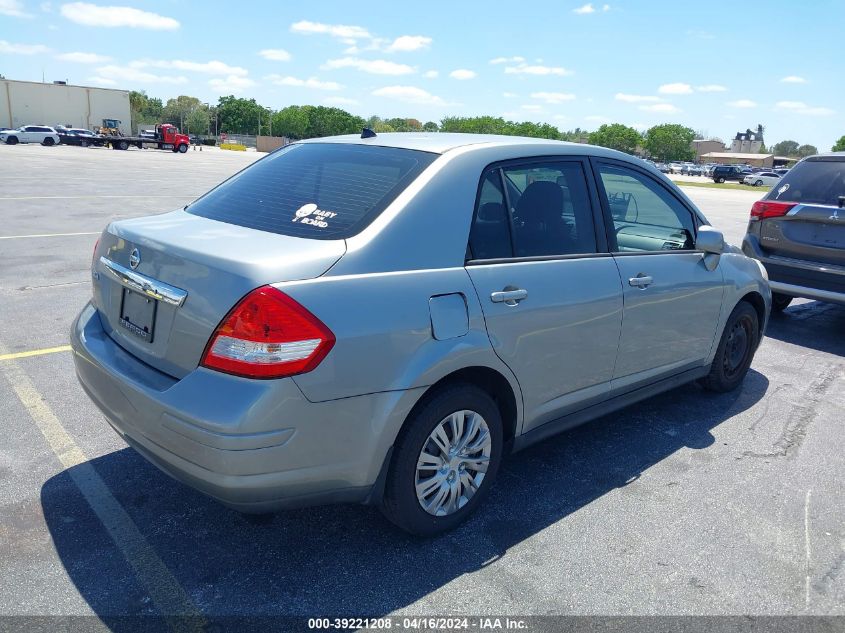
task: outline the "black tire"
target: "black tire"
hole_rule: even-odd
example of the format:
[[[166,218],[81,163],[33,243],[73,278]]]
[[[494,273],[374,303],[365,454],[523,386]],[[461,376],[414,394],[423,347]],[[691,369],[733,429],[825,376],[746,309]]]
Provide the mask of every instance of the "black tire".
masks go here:
[[[725,178],[721,177],[720,177],[716,179],[716,182],[720,184],[721,184],[725,182]]]
[[[184,144],[180,144],[178,147],[178,152],[181,153],[186,153],[188,150],[188,145]]]
[[[755,180],[754,186],[761,186],[763,184],[761,180],[757,180],[756,182]]]
[[[80,146],[83,147],[89,147],[89,141],[82,139],[84,140],[80,140]]]
[[[117,145],[118,149],[123,150],[127,150],[129,147],[129,143],[124,140],[120,140]]]
[[[747,301],[741,301],[733,310],[727,321],[708,375],[700,381],[706,390],[723,393],[736,389],[744,379],[750,366],[759,341],[759,320],[756,310]]]
[[[503,438],[501,415],[496,404],[487,392],[469,383],[456,383],[426,396],[411,413],[397,439],[388,471],[381,507],[383,513],[390,521],[402,529],[417,536],[430,537],[453,529],[470,516],[487,495],[492,486],[502,458]],[[478,489],[462,508],[446,516],[435,516],[425,511],[418,500],[415,487],[416,468],[420,454],[433,430],[450,414],[465,409],[479,413],[487,424],[491,438],[491,450],[488,468]]]
[[[781,312],[789,306],[793,299],[793,297],[779,293],[772,293],[772,312]]]
[[[45,137],[42,141],[41,145],[46,146],[51,146],[55,145],[55,140],[51,137]]]
[[[14,145],[18,144],[19,140],[16,136],[11,136],[7,138],[6,143],[10,145]]]

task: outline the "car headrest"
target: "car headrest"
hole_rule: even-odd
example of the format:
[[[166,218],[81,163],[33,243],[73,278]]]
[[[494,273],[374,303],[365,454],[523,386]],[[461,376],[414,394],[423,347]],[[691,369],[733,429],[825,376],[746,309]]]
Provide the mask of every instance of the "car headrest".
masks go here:
[[[505,222],[506,218],[505,209],[503,204],[494,202],[484,203],[479,209],[477,216],[478,220],[488,222]]]
[[[556,220],[560,220],[563,207],[563,193],[561,188],[556,182],[544,181],[535,181],[526,188],[519,200],[516,207],[516,214],[526,223],[546,223]]]

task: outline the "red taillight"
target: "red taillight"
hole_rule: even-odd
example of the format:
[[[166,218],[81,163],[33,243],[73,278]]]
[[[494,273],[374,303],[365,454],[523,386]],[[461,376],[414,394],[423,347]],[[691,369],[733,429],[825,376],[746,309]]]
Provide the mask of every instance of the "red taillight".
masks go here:
[[[794,202],[781,202],[775,201],[761,200],[754,203],[751,210],[751,215],[750,219],[753,221],[767,218],[784,216],[794,207],[798,204]]]
[[[201,363],[205,367],[236,375],[254,378],[281,378],[311,371],[323,360],[335,343],[335,336],[321,321],[293,299],[272,286],[263,286],[251,292],[232,309],[217,328],[206,347]]]

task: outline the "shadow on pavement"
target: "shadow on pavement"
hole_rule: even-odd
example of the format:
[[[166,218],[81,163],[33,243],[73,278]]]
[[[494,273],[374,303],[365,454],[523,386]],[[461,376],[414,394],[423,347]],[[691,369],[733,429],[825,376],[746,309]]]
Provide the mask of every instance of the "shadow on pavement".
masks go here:
[[[845,338],[842,334],[845,330],[845,307],[837,304],[810,301],[791,304],[783,313],[773,312],[765,336],[784,342],[845,357]]]
[[[297,615],[381,615],[411,604],[464,574],[508,558],[508,549],[615,489],[633,484],[645,470],[683,448],[704,450],[715,441],[710,431],[729,418],[753,406],[767,393],[768,380],[752,369],[740,390],[729,394],[711,395],[692,383],[549,440],[508,458],[487,501],[476,515],[454,532],[432,540],[418,540],[396,530],[373,507],[353,506],[312,508],[256,517],[243,516],[169,479],[131,449],[117,451],[90,462],[193,602],[207,616]],[[119,616],[156,615],[156,608],[138,583],[130,567],[65,471],[46,482],[41,491],[43,512],[59,556],[67,573],[95,613],[115,630],[127,629]]]

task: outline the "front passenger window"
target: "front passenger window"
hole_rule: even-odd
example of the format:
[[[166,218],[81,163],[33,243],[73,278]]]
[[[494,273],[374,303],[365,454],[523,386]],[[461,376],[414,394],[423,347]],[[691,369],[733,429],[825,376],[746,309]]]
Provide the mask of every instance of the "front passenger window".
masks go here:
[[[689,250],[695,247],[695,225],[692,213],[663,187],[648,176],[627,168],[601,164],[599,170],[613,222],[618,252]]]

